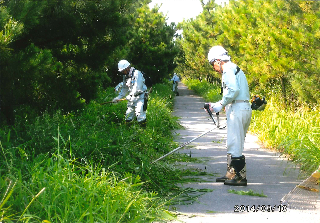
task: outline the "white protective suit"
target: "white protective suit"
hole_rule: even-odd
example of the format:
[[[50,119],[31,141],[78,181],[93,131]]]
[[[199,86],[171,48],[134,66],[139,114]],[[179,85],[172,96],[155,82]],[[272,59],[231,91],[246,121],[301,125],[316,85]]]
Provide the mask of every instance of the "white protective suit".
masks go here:
[[[146,120],[146,104],[144,107],[145,99],[145,95],[147,91],[147,88],[145,84],[145,80],[142,73],[138,70],[131,66],[129,74],[129,79],[125,74],[123,78],[123,83],[124,83],[121,90],[119,94],[114,100],[116,99],[117,100],[121,99],[125,97],[128,101],[126,115],[126,121],[132,121],[134,118],[134,114],[136,115],[138,123],[143,121]]]
[[[250,98],[249,88],[246,77],[243,71],[235,64],[230,61],[223,65],[222,83],[223,91],[223,98],[219,103],[226,107],[227,125],[227,154],[229,154],[233,157],[241,157],[244,147],[244,143],[246,134],[250,124],[252,112],[251,107],[249,102]]]
[[[122,89],[123,83],[124,82],[121,82],[114,88],[116,92],[118,92]]]
[[[173,81],[173,91],[176,92],[177,92],[177,89],[178,83],[180,80],[180,78],[176,75],[178,74],[174,74],[173,78],[170,80]]]

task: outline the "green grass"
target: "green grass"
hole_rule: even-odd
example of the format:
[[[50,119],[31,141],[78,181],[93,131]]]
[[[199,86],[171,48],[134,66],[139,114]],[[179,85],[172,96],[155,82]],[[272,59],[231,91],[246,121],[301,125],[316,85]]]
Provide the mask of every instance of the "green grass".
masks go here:
[[[0,221],[14,222],[86,222],[166,222],[176,217],[168,211],[168,206],[174,202],[194,202],[199,195],[207,192],[202,190],[197,192],[178,188],[178,184],[198,181],[198,177],[207,173],[194,169],[182,169],[171,164],[177,161],[189,161],[195,159],[179,154],[173,154],[155,164],[151,162],[179,146],[173,141],[172,130],[180,128],[177,117],[172,116],[173,100],[173,95],[170,84],[155,85],[149,99],[147,115],[147,128],[142,128],[135,122],[129,126],[125,124],[124,116],[126,108],[126,102],[101,105],[102,102],[109,101],[115,96],[112,88],[101,91],[98,98],[88,104],[85,109],[67,113],[59,111],[51,115],[45,111],[41,116],[32,119],[26,116],[18,118],[16,125],[9,127],[4,125],[0,130],[0,152],[3,159],[0,159]]]
[[[300,164],[302,169],[310,173],[317,169],[320,164],[320,148],[319,143],[320,137],[320,126],[319,111],[311,111],[300,109],[296,111],[284,110],[276,108],[271,99],[266,109],[262,112],[254,111],[252,121],[250,128],[252,132],[256,133],[265,146],[269,148],[275,149],[286,155],[291,159]]]
[[[49,222],[151,222],[154,220],[161,220],[163,217],[172,219],[172,215],[164,209],[165,200],[161,199],[156,193],[143,191],[142,184],[140,177],[128,173],[122,177],[99,166],[89,165],[83,165],[74,160],[69,160],[57,155],[50,157],[44,156],[39,156],[28,169],[30,172],[30,180],[22,183],[21,179],[16,179],[17,185],[14,186],[6,185],[10,192],[4,197],[9,198],[3,202],[9,209],[0,209],[4,212],[8,211],[5,218],[8,220],[25,222],[30,221],[34,222],[47,220]],[[9,210],[15,210],[20,214],[15,215]],[[25,207],[22,213],[18,211],[21,207]],[[7,182],[1,182],[3,186]],[[15,196],[11,200],[10,196]],[[39,188],[42,188],[39,193]]]
[[[96,101],[92,101],[83,110],[66,113],[59,111],[52,115],[45,113],[33,120],[25,116],[18,119],[16,125],[11,127],[3,126],[0,130],[1,155],[0,166],[0,219],[9,222],[14,222],[20,219],[21,222],[158,222],[171,220],[173,216],[167,209],[168,201],[184,192],[175,184],[186,180],[182,178],[187,172],[162,162],[151,164],[152,161],[176,147],[171,132],[174,128],[179,128],[178,119],[171,115],[173,105],[171,85],[161,84],[155,86],[149,100],[147,118],[147,128],[142,128],[136,123],[130,126],[125,125],[124,116],[127,102],[103,105],[99,103],[109,101],[115,96],[112,88],[100,93]]]
[[[241,195],[251,196],[266,197],[268,197],[264,194],[262,193],[264,192],[259,193],[255,192],[254,191],[250,189],[249,191],[242,191],[244,190],[239,191],[231,189],[232,190],[228,190],[229,193]]]

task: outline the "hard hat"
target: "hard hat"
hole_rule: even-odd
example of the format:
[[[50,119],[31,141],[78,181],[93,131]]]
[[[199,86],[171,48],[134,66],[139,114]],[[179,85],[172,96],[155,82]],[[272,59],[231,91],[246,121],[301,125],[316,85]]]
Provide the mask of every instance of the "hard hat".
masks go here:
[[[224,60],[230,60],[230,56],[229,56],[227,51],[221,46],[215,46],[211,48],[208,54],[208,59],[210,64],[211,63],[215,60],[217,59]]]
[[[118,64],[118,69],[120,72],[130,66],[130,63],[126,60],[120,60]]]

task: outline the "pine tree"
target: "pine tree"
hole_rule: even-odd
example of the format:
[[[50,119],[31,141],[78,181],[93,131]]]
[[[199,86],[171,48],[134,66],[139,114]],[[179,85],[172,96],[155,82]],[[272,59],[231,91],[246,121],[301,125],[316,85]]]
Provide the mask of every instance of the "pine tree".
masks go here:
[[[273,0],[239,0],[237,1],[230,1],[228,5],[224,7],[217,6],[211,1],[204,5],[204,12],[194,20],[183,24],[184,36],[181,43],[187,62],[178,69],[187,69],[186,75],[189,75],[188,70],[199,71],[200,78],[204,78],[211,68],[206,67],[201,63],[203,56],[194,53],[204,48],[208,49],[214,45],[223,45],[229,52],[233,60],[246,72],[252,93],[261,93],[269,97],[275,97],[285,105],[292,107],[305,104],[311,107],[319,102],[319,14],[319,1]],[[193,62],[188,54],[198,56]],[[206,50],[203,50],[203,55],[206,56]],[[201,23],[205,25],[199,29]]]

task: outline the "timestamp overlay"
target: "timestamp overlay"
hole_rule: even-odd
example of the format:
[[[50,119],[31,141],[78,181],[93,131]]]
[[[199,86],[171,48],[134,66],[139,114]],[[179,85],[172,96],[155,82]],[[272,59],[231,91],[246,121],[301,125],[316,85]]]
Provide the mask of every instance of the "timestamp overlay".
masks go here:
[[[240,204],[242,205],[234,205],[234,211],[235,213],[252,212],[287,212],[287,206],[285,205],[280,204],[278,205],[246,205]]]

